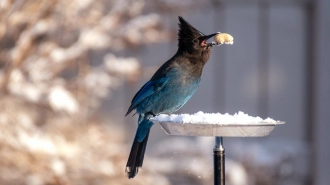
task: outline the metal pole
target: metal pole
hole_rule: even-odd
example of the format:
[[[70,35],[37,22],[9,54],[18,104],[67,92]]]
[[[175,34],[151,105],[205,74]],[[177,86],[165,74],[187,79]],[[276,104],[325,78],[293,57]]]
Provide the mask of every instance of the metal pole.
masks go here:
[[[225,185],[225,150],[223,144],[223,138],[221,137],[215,137],[215,142],[216,142],[215,146],[213,150],[214,164],[214,185]]]

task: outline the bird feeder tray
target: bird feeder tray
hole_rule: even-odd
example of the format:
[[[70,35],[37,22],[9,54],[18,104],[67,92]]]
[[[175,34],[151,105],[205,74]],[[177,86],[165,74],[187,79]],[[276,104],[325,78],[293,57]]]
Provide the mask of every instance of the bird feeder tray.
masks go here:
[[[165,122],[152,121],[156,123],[159,123],[164,130],[168,135],[172,135],[195,136],[211,136],[234,137],[263,137],[269,135],[276,125],[280,124],[284,124],[284,122],[268,123],[267,122],[255,123],[238,124],[234,123],[228,124],[224,124],[218,123],[220,124],[196,123],[187,123]]]
[[[263,120],[260,118],[254,118],[247,115],[241,112],[233,116],[229,115],[223,115],[219,114],[215,115],[209,114],[204,115],[201,111],[192,116],[188,115],[181,116],[179,115],[174,115],[172,120],[171,115],[163,115],[158,118],[157,117],[150,119],[155,123],[159,123],[164,130],[168,135],[195,136],[211,136],[215,137],[215,145],[213,149],[214,181],[214,185],[225,185],[225,149],[223,143],[223,137],[261,137],[269,135],[276,125],[284,124],[285,122],[268,119]],[[199,122],[201,118],[206,120],[210,120],[212,122],[203,121]],[[188,118],[183,121],[184,117]],[[216,118],[214,116],[220,116]],[[223,119],[219,119],[222,117]]]

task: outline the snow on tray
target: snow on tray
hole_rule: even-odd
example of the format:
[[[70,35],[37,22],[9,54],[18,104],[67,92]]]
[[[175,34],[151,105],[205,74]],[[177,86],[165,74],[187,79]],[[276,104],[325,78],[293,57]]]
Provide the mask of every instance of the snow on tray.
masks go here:
[[[153,118],[153,121],[158,122],[164,122],[185,123],[196,123],[201,124],[199,123],[210,124],[259,124],[257,123],[277,124],[284,123],[280,121],[276,121],[270,118],[264,119],[257,117],[250,116],[241,111],[233,115],[227,114],[229,113],[224,114],[218,113],[204,113],[200,111],[194,114],[170,114],[172,115],[161,114]]]

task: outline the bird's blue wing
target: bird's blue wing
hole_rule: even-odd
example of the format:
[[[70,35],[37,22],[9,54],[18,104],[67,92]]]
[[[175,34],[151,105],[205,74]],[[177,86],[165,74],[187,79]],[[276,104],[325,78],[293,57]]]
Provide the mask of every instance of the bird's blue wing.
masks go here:
[[[165,86],[169,79],[168,77],[164,77],[157,80],[147,82],[136,94],[132,100],[131,105],[128,110],[126,114],[127,115],[134,109],[135,109],[138,104],[139,104],[148,97],[152,95],[160,90]]]

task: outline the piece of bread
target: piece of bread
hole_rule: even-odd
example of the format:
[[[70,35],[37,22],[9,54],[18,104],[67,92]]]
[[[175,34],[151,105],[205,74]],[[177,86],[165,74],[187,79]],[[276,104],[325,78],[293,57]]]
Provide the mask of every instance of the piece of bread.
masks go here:
[[[229,35],[231,34],[224,33],[221,33],[217,34],[214,38],[215,42],[222,44],[233,44],[234,40],[233,36]]]

